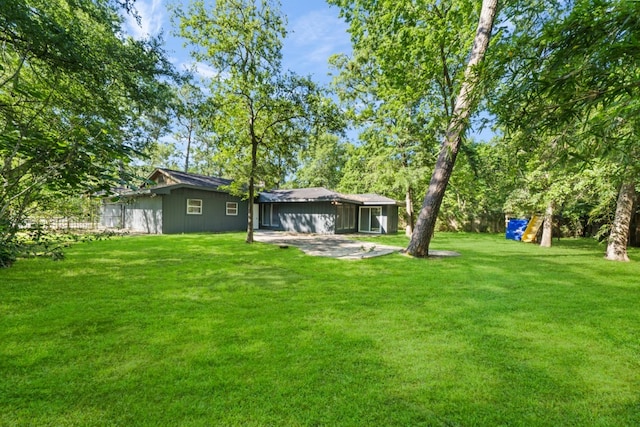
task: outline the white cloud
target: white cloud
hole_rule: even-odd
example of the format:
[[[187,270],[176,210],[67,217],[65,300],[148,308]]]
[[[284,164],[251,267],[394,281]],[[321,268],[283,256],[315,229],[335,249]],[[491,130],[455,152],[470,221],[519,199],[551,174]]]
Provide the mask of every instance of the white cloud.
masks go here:
[[[224,78],[226,77],[225,72],[221,74],[218,70],[211,66],[205,63],[199,62],[187,61],[183,61],[176,58],[172,56],[171,61],[179,71],[188,71],[200,80],[205,82],[212,79],[220,77]]]
[[[137,0],[135,3],[135,8],[140,18],[140,25],[132,15],[127,15],[126,20],[126,28],[128,33],[133,37],[137,39],[141,39],[157,35],[161,31],[165,17],[165,9],[162,3],[163,0]]]
[[[298,57],[289,59],[293,62],[305,61],[311,64],[326,65],[328,57],[334,54],[350,51],[350,40],[347,31],[348,26],[337,15],[337,11],[327,8],[310,12],[296,19],[290,27],[291,31],[286,42],[290,50],[289,54]]]
[[[195,66],[195,71],[196,75],[203,79],[210,79],[218,77],[220,73],[219,71],[209,65],[204,63],[199,62],[194,64]]]

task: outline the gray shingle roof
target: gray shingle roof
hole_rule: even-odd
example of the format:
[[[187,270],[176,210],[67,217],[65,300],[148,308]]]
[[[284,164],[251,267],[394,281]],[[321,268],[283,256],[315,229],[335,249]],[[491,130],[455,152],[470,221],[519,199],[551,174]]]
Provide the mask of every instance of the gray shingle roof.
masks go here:
[[[339,193],[320,187],[313,188],[291,189],[276,190],[261,192],[259,196],[259,201],[267,203],[278,202],[299,202],[322,201],[343,201],[344,197]]]
[[[157,169],[150,178],[157,174],[158,172],[176,182],[170,184],[181,184],[212,189],[216,189],[221,186],[226,186],[231,184],[232,180],[225,179],[217,177],[206,176],[197,174],[183,172],[167,169]]]
[[[369,205],[376,204],[374,205],[391,204],[395,204],[399,203],[396,200],[383,196],[376,194],[370,193],[365,194],[361,194],[349,195],[347,197],[353,200],[359,201],[361,203],[365,205]]]
[[[320,187],[313,188],[276,190],[261,192],[259,196],[259,202],[264,203],[283,203],[306,202],[331,202],[352,203],[362,205],[394,205],[398,203],[395,200],[375,194],[361,194],[357,195],[343,194]]]
[[[146,183],[136,190],[126,190],[118,192],[120,196],[129,197],[141,196],[155,194],[169,194],[173,189],[186,187],[211,191],[224,192],[229,191],[225,188],[219,188],[232,184],[232,180],[227,179],[177,171],[169,169],[158,168],[148,177]]]
[[[259,203],[284,203],[307,202],[326,202],[349,203],[360,205],[397,205],[398,201],[376,194],[344,194],[321,187],[292,189],[284,189],[260,192],[258,198]],[[174,188],[184,186],[213,190],[217,190],[221,187],[230,185],[233,180],[177,171],[169,169],[158,168],[148,178],[156,183],[132,194],[150,193],[164,194],[169,192]]]

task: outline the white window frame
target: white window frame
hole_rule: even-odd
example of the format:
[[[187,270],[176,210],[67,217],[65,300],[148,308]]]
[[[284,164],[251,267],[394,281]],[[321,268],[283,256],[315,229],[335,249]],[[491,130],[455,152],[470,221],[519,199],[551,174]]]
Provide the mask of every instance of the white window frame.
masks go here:
[[[238,207],[238,202],[226,202],[226,215],[229,216],[236,216],[238,215],[239,205]]]
[[[360,220],[359,222],[358,231],[364,233],[381,234],[383,226],[382,225],[382,206],[361,206],[358,213],[358,218],[361,219],[363,210],[368,210],[369,214],[369,230],[362,229],[362,224]],[[377,230],[371,230],[371,222],[372,217],[376,217],[378,221],[379,227]],[[378,211],[380,215],[373,215],[374,210]]]
[[[202,215],[203,209],[203,203],[202,199],[187,199],[187,207],[186,211],[187,215]]]

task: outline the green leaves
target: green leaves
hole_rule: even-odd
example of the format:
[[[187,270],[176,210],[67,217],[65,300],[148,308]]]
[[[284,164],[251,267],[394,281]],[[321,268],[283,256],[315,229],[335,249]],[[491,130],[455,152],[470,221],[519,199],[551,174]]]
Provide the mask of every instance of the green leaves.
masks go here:
[[[638,2],[589,0],[583,0],[564,5],[554,13],[548,11],[522,16],[521,20],[527,19],[542,22],[537,36],[514,31],[513,37],[504,40],[502,52],[508,46],[508,51],[513,53],[510,59],[504,59],[505,70],[514,70],[504,75],[512,80],[502,89],[499,101],[504,108],[503,117],[511,123],[534,132],[538,129],[560,133],[563,127],[576,121],[581,122],[596,133],[607,132],[611,134],[612,127],[604,128],[604,121],[598,122],[592,120],[594,116],[607,112],[609,117],[608,122],[615,125],[613,117],[630,118],[637,116],[635,99],[640,92],[639,58],[640,46],[640,6]]]
[[[283,39],[286,35],[285,20],[276,2],[268,0],[218,0],[209,10],[202,0],[190,2],[186,8],[178,7],[174,9],[174,19],[179,25],[179,33],[189,44],[193,58],[211,65],[219,74],[209,82],[210,96],[207,104],[215,107],[204,125],[215,137],[215,162],[224,174],[234,179],[232,191],[253,200],[257,183],[269,188],[283,184],[288,173],[294,170],[300,150],[307,146],[312,137],[325,131],[339,131],[342,127],[337,108],[325,95],[324,91],[308,78],[284,72],[281,65]],[[248,242],[252,241],[252,204],[250,204]]]
[[[578,0],[573,2],[535,1],[520,9],[515,3],[505,7],[505,13],[512,17],[511,26],[497,46],[493,72],[502,76],[502,85],[498,87],[491,107],[509,133],[525,143],[531,153],[530,162],[523,167],[522,174],[533,183],[540,182],[533,177],[544,173],[550,177],[542,189],[525,184],[533,194],[537,193],[540,204],[551,201],[562,207],[566,216],[580,215],[598,223],[610,221],[616,193],[621,183],[637,181],[640,155],[637,147],[640,125],[638,113],[640,88],[640,3],[633,1],[603,0]]]
[[[166,79],[174,74],[155,40],[137,41],[124,36],[121,29],[120,4],[130,8],[129,2],[109,1],[105,2],[58,0],[7,0],[0,11],[0,40],[3,46],[0,59],[0,218],[11,224],[7,229],[13,234],[24,216],[35,207],[46,191],[66,193],[107,189],[117,181],[122,167],[137,148],[141,148],[147,141],[140,122],[148,110],[164,108],[169,83]]]
[[[191,52],[195,59],[209,63],[221,73],[228,73],[231,80],[238,80],[245,84],[258,84],[280,69],[282,41],[286,35],[284,18],[270,0],[220,0],[209,10],[202,0],[190,2],[186,9],[179,6],[174,9],[174,21],[179,23],[178,34],[186,39],[189,45],[193,48]]]

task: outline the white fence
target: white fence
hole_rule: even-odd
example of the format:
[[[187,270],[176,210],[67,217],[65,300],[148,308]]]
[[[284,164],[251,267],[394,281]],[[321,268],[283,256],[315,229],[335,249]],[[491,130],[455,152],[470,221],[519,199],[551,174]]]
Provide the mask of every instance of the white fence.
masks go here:
[[[47,218],[31,218],[27,219],[23,227],[24,228],[30,228],[41,227],[45,229],[61,231],[68,231],[75,230],[73,231],[88,230],[97,230],[102,228],[100,225],[99,218],[97,217],[82,219],[76,218],[54,217],[49,217]]]

